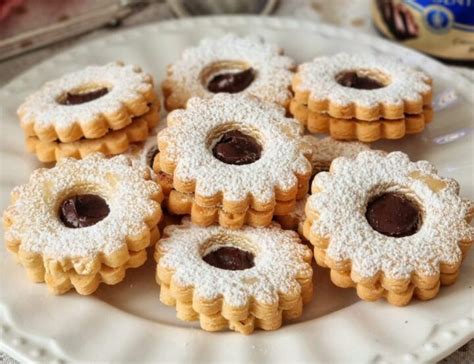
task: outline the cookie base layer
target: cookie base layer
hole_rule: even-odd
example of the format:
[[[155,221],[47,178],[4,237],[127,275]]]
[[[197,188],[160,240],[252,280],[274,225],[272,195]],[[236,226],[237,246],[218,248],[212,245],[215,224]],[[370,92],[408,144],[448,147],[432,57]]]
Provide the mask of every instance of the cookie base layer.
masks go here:
[[[274,216],[279,215],[286,215],[290,213],[294,210],[296,204],[296,200],[286,201],[276,201],[274,207],[265,211],[261,211],[250,208],[241,212],[235,213],[226,211],[222,206],[205,207],[201,206],[196,202],[193,194],[186,194],[173,189],[165,200],[165,206],[170,213],[177,215],[191,215],[191,219],[194,224],[201,226],[209,226],[215,223],[228,228],[237,229],[244,225],[248,225],[256,227],[261,227],[268,226],[271,222]]]
[[[140,267],[147,261],[147,247],[156,243],[160,237],[159,229],[156,227],[149,231],[148,235],[134,242],[130,242],[127,247],[108,256],[104,255],[92,261],[84,261],[82,265],[76,266],[77,263],[70,260],[66,261],[60,261],[47,258],[39,254],[23,251],[19,249],[18,245],[11,242],[7,242],[7,249],[16,255],[17,260],[26,270],[28,277],[32,282],[39,283],[46,283],[48,290],[52,293],[58,295],[64,294],[73,288],[81,295],[89,295],[95,292],[101,283],[109,285],[114,285],[120,283],[125,277],[127,269]],[[80,270],[86,266],[88,270]]]
[[[327,133],[335,139],[346,140],[358,140],[364,142],[372,142],[381,139],[399,139],[403,137],[407,134],[414,134],[422,132],[426,124],[430,123],[433,118],[433,110],[428,107],[423,109],[423,112],[419,114],[406,114],[403,119],[390,120],[386,119],[381,119],[373,121],[364,121],[353,119],[346,119],[334,118],[328,115],[309,110],[307,106],[293,99],[290,105],[290,112],[310,133]]]
[[[301,316],[303,309],[303,304],[311,302],[313,291],[313,284],[311,279],[297,279],[301,286],[301,293],[293,296],[280,294],[278,303],[272,304],[265,304],[254,300],[243,307],[233,307],[225,304],[221,297],[211,301],[205,301],[194,298],[194,288],[179,286],[173,279],[173,271],[169,270],[158,265],[156,280],[160,287],[160,299],[162,303],[176,308],[178,318],[185,321],[192,321],[199,320],[202,329],[208,331],[220,331],[228,329],[248,335],[258,328],[265,330],[277,330],[284,321],[295,319]],[[159,262],[160,256],[158,249],[155,253],[155,259]]]
[[[143,115],[135,118],[131,124],[120,130],[111,131],[101,138],[95,139],[83,139],[69,143],[62,143],[58,141],[45,142],[35,137],[28,137],[25,142],[28,151],[35,154],[39,160],[44,163],[55,162],[63,158],[69,157],[81,159],[90,154],[96,152],[100,152],[105,155],[109,156],[123,153],[129,148],[131,143],[141,142],[147,139],[149,135],[149,131],[159,123],[159,106],[152,105],[149,111]]]
[[[332,282],[337,286],[343,288],[356,288],[357,295],[362,299],[368,301],[375,301],[384,297],[391,304],[397,306],[404,306],[410,303],[413,297],[422,300],[429,300],[435,297],[438,293],[441,285],[451,285],[457,280],[461,263],[454,265],[440,264],[440,274],[433,276],[425,276],[414,273],[409,279],[395,279],[385,276],[382,272],[371,277],[361,277],[352,269],[350,260],[341,262],[333,260],[325,254],[330,240],[313,233],[311,227],[316,216],[310,216],[305,222],[303,226],[303,234],[310,241],[314,248],[314,256],[317,264],[322,267],[330,269],[330,277]],[[464,259],[473,241],[467,242],[458,242]]]
[[[156,182],[161,186],[165,196],[164,205],[170,213],[177,215],[191,215],[192,222],[200,226],[208,226],[215,223],[228,228],[237,229],[245,224],[256,227],[261,227],[268,226],[271,222],[274,216],[282,216],[290,214],[295,208],[297,200],[305,198],[307,193],[310,176],[300,176],[296,187],[289,191],[275,191],[275,200],[265,204],[253,199],[249,199],[240,201],[223,201],[221,196],[205,197],[197,196],[193,193],[194,187],[174,180],[172,175],[161,170],[160,161],[160,152],[155,157],[153,164],[153,168],[157,176]],[[181,191],[176,190],[176,184],[180,187]]]

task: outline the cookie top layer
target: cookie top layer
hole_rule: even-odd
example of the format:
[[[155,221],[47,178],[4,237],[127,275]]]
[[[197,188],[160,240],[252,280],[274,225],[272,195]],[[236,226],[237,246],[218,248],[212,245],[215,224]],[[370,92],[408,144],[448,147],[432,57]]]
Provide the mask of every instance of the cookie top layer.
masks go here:
[[[399,152],[385,154],[375,151],[364,151],[352,159],[342,157],[332,161],[331,172],[323,172],[316,175],[313,184],[321,191],[310,196],[306,206],[306,213],[317,212],[319,218],[313,220],[311,228],[313,233],[329,239],[329,244],[326,252],[328,257],[339,262],[351,259],[353,268],[361,277],[370,277],[381,271],[388,277],[396,279],[405,279],[415,272],[423,276],[438,275],[440,263],[458,265],[462,256],[458,243],[462,241],[470,241],[474,239],[474,229],[466,221],[473,208],[472,202],[459,198],[459,187],[456,181],[439,177],[435,168],[426,161],[411,162],[406,154]],[[392,193],[406,197],[417,204],[422,214],[422,222],[417,232],[410,236],[398,237],[386,236],[372,228],[366,218],[368,202],[386,193]]]
[[[157,134],[160,151],[160,165],[162,161],[174,165],[174,178],[187,183],[195,182],[195,193],[207,197],[222,193],[224,201],[241,201],[251,196],[256,200],[266,203],[274,200],[276,187],[285,192],[295,188],[298,182],[296,174],[309,176],[311,172],[311,165],[308,159],[311,154],[311,148],[303,141],[301,125],[294,119],[285,117],[285,109],[274,104],[263,102],[254,97],[242,95],[218,94],[209,99],[191,98],[185,110],[175,110],[168,115],[168,127]],[[232,130],[237,130],[252,136],[262,147],[260,158],[252,163],[241,165],[228,164],[214,157],[212,150],[223,134]]]
[[[354,54],[340,53],[330,56],[316,57],[313,61],[301,64],[298,68],[296,75],[297,82],[293,84],[295,92],[309,92],[309,100],[322,101],[328,101],[342,107],[352,104],[364,107],[372,107],[380,105],[393,106],[403,106],[403,102],[423,102],[423,95],[431,93],[431,79],[426,74],[387,56],[368,54]],[[377,87],[363,88],[365,79],[376,81],[382,84]],[[353,78],[358,78],[354,74],[359,75],[360,84]],[[347,75],[351,75],[351,80],[347,80]]]
[[[119,62],[98,66],[90,66],[78,71],[67,74],[58,79],[45,83],[39,90],[27,97],[24,103],[19,107],[18,112],[22,126],[27,127],[23,124],[33,124],[35,128],[43,128],[47,126],[53,126],[58,130],[67,130],[78,125],[82,128],[91,128],[98,118],[116,117],[121,114],[127,115],[133,108],[133,103],[148,103],[144,95],[149,94],[153,88],[152,76],[142,72],[140,68],[132,65],[125,65]],[[89,101],[77,103],[77,95],[94,93],[94,97]],[[67,102],[72,94],[73,102]],[[99,92],[104,90],[108,92]]]
[[[27,184],[15,188],[12,192],[12,204],[7,208],[4,218],[7,227],[5,235],[7,241],[20,241],[19,250],[41,254],[45,258],[58,260],[65,259],[93,258],[100,254],[108,255],[127,246],[127,240],[147,233],[150,228],[147,224],[148,220],[153,219],[161,214],[157,196],[161,195],[161,187],[146,178],[148,173],[144,168],[132,167],[130,159],[122,155],[108,159],[101,154],[95,153],[82,160],[62,159],[54,168],[35,170]],[[69,228],[60,220],[60,210],[62,202],[75,195],[97,195],[105,201],[110,211],[105,218],[91,226],[80,228]]]
[[[239,83],[250,84],[240,93],[256,96],[264,100],[278,103],[283,105],[287,103],[291,97],[290,86],[295,64],[290,58],[282,55],[282,49],[276,45],[265,41],[261,38],[254,36],[240,37],[234,34],[228,34],[216,39],[208,38],[202,40],[198,46],[186,49],[178,60],[169,67],[168,78],[164,85],[169,85],[172,94],[171,98],[181,99],[180,104],[184,105],[187,99],[194,97],[211,97],[214,93],[208,90],[207,85],[211,80],[213,76],[218,76],[227,71],[232,73],[239,78]],[[249,77],[243,78],[244,72],[252,69],[253,82]],[[233,92],[229,86],[227,92]],[[220,80],[221,85],[227,80]]]
[[[254,299],[262,303],[272,304],[279,301],[279,294],[297,295],[301,293],[301,287],[297,279],[312,279],[312,269],[310,263],[312,256],[310,249],[300,242],[299,236],[295,232],[282,230],[277,223],[265,228],[255,228],[246,226],[238,230],[227,229],[216,225],[204,228],[191,224],[186,217],[181,225],[174,225],[166,227],[164,231],[164,238],[157,243],[158,265],[173,271],[173,282],[183,286],[194,286],[194,296],[204,300],[214,300],[222,296],[227,303],[234,307],[243,307]],[[250,253],[254,256],[253,267],[239,270],[228,270],[215,267],[203,261],[202,257],[223,247],[234,247]]]

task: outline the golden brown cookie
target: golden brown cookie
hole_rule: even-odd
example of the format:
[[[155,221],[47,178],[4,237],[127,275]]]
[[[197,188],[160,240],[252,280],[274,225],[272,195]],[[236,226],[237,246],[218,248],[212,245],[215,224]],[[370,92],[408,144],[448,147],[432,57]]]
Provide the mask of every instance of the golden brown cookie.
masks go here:
[[[362,121],[372,121],[382,119],[396,120],[403,118],[405,114],[421,114],[424,107],[431,105],[432,97],[432,80],[424,73],[408,66],[395,59],[386,56],[369,54],[351,54],[341,53],[336,55],[319,57],[310,62],[300,65],[293,79],[292,86],[294,93],[294,100],[299,105],[306,105],[310,111],[320,114],[328,114],[331,118],[342,119],[356,119]]]
[[[18,112],[20,123],[27,137],[34,137],[47,142],[58,140],[65,143],[73,142],[82,138],[95,139],[102,137],[111,130],[121,130],[132,122],[132,118],[145,114],[149,109],[149,104],[155,102],[157,97],[154,89],[152,77],[136,66],[116,62],[100,66],[90,66],[82,70],[68,74],[56,80],[48,82],[39,90],[26,98],[25,102],[19,107]]]
[[[386,154],[375,151],[364,151],[355,158],[338,158],[332,162],[329,173],[323,172],[316,175],[306,207],[306,220],[303,228],[304,234],[313,245],[315,258],[318,265],[330,268],[331,282],[340,287],[355,287],[360,298],[371,301],[384,297],[392,304],[400,306],[408,304],[413,296],[425,301],[436,296],[440,286],[455,283],[462,261],[474,239],[474,228],[469,225],[474,209],[472,202],[459,198],[459,186],[456,181],[439,177],[434,167],[426,161],[411,162],[406,154],[399,152]]]
[[[86,295],[93,293],[101,283],[116,284],[124,278],[126,269],[142,265],[146,259],[146,248],[158,240],[159,236],[157,225],[162,215],[160,205],[162,194],[160,187],[149,179],[149,173],[146,169],[133,167],[130,159],[124,156],[108,158],[98,153],[90,155],[83,160],[63,159],[54,168],[35,170],[27,184],[17,187],[13,190],[11,203],[4,213],[5,241],[8,250],[15,254],[20,264],[25,267],[30,279],[35,282],[45,282],[52,293],[62,294],[74,287],[78,293]]]
[[[293,119],[284,117],[284,109],[276,105],[263,102],[254,97],[225,94],[218,94],[209,99],[190,98],[186,110],[176,110],[168,115],[168,127],[158,134],[159,152],[156,172],[162,172],[172,177],[172,186],[175,194],[169,198],[167,207],[173,213],[190,213],[194,224],[209,225],[216,222],[227,227],[237,228],[246,223],[255,226],[263,226],[269,224],[273,215],[285,215],[293,210],[297,199],[304,197],[308,190],[308,182],[311,175],[311,165],[309,161],[311,149],[302,137],[300,124]],[[165,182],[169,184],[169,176]]]
[[[292,95],[290,90],[291,80],[295,66],[294,62],[289,58],[283,55],[282,49],[256,36],[239,37],[233,34],[228,34],[220,38],[214,39],[209,38],[202,40],[197,47],[189,48],[184,51],[180,59],[169,66],[167,78],[162,85],[163,93],[165,97],[165,106],[167,110],[172,110],[185,107],[187,100],[192,97],[208,98],[219,92],[224,92],[251,95],[261,98],[265,101],[274,102],[287,107]]]
[[[164,231],[164,238],[156,244],[155,258],[157,262],[156,281],[161,286],[160,299],[164,304],[176,307],[178,319],[188,321],[199,320],[201,328],[207,331],[233,330],[245,334],[251,334],[256,327],[265,330],[274,330],[279,328],[283,321],[295,319],[301,316],[304,304],[311,300],[313,290],[311,261],[312,257],[311,250],[300,242],[298,235],[291,231],[282,230],[276,223],[264,228],[255,228],[246,226],[239,230],[231,230],[216,225],[205,228],[191,224],[189,220],[185,218],[182,225],[167,226]]]

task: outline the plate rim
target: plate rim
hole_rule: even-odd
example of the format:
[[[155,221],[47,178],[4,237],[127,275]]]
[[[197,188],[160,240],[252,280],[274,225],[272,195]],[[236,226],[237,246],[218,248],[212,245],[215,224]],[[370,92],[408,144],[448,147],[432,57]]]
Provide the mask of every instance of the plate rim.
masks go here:
[[[84,41],[72,47],[66,49],[51,57],[46,59],[15,77],[0,89],[0,97],[8,97],[8,95],[24,88],[28,80],[43,68],[56,62],[62,62],[76,53],[82,53],[86,49],[103,46],[108,41],[135,34],[141,34],[149,28],[179,31],[183,28],[203,25],[220,27],[256,24],[260,26],[277,27],[291,31],[297,29],[329,34],[334,37],[353,39],[372,45],[375,49],[394,53],[388,49],[394,49],[396,54],[401,54],[408,58],[415,57],[424,61],[428,67],[441,68],[447,71],[455,86],[461,92],[468,102],[474,105],[474,96],[467,92],[472,86],[471,82],[463,75],[435,60],[414,50],[399,45],[367,34],[359,33],[355,34],[346,29],[334,27],[330,25],[287,17],[237,16],[213,16],[166,20],[129,28],[91,40]],[[34,362],[38,360],[36,354],[41,351],[42,359],[47,355],[61,363],[63,356],[57,353],[62,351],[58,343],[47,336],[41,337],[34,334],[29,334],[27,329],[16,322],[10,308],[5,307],[0,301],[0,348],[13,357],[23,361]],[[438,360],[449,354],[468,341],[474,338],[474,311],[470,316],[438,326],[440,335],[448,335],[445,333],[456,333],[457,340],[449,342],[444,346],[440,345],[427,353],[421,347],[399,356],[413,362]]]

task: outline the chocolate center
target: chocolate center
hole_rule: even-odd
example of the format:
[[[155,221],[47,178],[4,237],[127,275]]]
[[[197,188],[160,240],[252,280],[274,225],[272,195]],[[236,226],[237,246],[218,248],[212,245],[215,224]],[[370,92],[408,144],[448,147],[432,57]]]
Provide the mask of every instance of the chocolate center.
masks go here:
[[[146,158],[147,165],[151,168],[153,168],[154,160],[156,156],[159,152],[159,149],[157,145],[155,145],[149,149],[147,153]]]
[[[227,164],[240,165],[250,164],[260,159],[262,148],[260,144],[252,137],[237,130],[233,130],[223,134],[220,139],[215,145],[212,150],[214,157]]]
[[[110,210],[105,200],[99,196],[90,194],[85,194],[83,195],[75,195],[63,201],[60,207],[60,219],[66,227],[73,228],[81,228],[94,225],[105,218],[109,214]]]
[[[234,247],[222,247],[204,256],[203,259],[208,264],[221,269],[230,270],[243,270],[251,268],[254,266],[254,256],[251,252],[244,251]]]
[[[215,93],[223,92],[230,93],[237,93],[242,91],[248,87],[253,81],[255,77],[255,71],[251,68],[238,72],[233,72],[221,73],[214,76],[212,78],[207,84],[207,88],[210,92]]]
[[[372,228],[384,235],[394,237],[401,237],[413,235],[418,231],[421,223],[421,213],[416,203],[400,194],[392,193],[385,193],[375,198],[367,205],[366,218]]]
[[[385,87],[385,85],[378,80],[365,75],[361,75],[354,71],[348,71],[340,74],[336,76],[336,81],[341,85],[345,87],[353,88],[357,89],[368,90],[376,89]]]
[[[106,87],[83,93],[79,93],[67,92],[66,96],[60,103],[64,105],[74,105],[86,103],[99,98],[107,94],[109,90]]]

